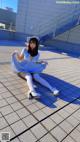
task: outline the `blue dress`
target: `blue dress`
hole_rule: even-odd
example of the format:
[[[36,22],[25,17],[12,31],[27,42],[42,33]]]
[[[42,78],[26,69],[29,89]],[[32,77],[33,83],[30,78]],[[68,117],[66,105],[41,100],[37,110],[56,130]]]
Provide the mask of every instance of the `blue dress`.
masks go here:
[[[24,73],[40,73],[46,68],[46,64],[42,63],[37,63],[39,60],[39,54],[40,56],[39,52],[38,55],[34,56],[31,61],[30,56],[30,54],[28,53],[26,48],[23,48],[22,52],[20,53],[24,55],[24,59],[22,61],[18,60],[16,54],[18,53],[13,53],[11,58],[11,62],[12,70],[17,73],[23,72]]]

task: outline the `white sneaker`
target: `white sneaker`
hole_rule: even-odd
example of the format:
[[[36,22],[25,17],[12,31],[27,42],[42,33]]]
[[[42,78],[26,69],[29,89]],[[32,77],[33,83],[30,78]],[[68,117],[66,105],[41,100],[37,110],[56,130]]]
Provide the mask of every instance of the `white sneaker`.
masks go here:
[[[36,99],[40,98],[41,95],[39,93],[32,91],[28,91],[28,97],[29,99],[36,98]]]
[[[54,95],[59,95],[59,93],[60,91],[55,88],[53,88],[52,91]]]

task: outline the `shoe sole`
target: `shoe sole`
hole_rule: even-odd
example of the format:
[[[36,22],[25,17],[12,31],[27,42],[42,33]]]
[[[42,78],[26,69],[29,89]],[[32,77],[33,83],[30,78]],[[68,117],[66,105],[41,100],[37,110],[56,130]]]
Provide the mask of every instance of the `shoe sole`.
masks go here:
[[[39,99],[41,97],[37,96],[33,96],[30,92],[30,94],[28,94],[28,98],[31,99]]]

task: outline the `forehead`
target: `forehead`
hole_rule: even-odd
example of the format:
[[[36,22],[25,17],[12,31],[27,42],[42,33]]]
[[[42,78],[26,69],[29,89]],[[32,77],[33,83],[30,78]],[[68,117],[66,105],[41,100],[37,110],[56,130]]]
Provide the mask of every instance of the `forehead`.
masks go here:
[[[36,44],[36,41],[32,40],[29,42],[32,43]]]

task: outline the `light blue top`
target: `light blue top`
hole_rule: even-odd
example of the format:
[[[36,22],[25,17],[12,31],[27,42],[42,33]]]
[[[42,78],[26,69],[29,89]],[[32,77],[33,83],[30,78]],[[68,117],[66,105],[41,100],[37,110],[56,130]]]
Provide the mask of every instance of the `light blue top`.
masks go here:
[[[29,53],[28,53],[26,48],[23,48],[21,52],[21,54],[25,55],[24,56],[24,59],[21,61],[20,61],[16,58],[16,54],[18,53],[13,53],[12,56],[11,60],[12,70],[16,72],[23,72],[28,73],[26,72],[33,73],[39,73],[43,71],[46,67],[46,64],[41,63],[37,63],[35,62],[39,61],[40,53],[37,54],[39,55],[34,56],[31,60],[30,55]]]
[[[40,55],[39,51],[37,55],[32,58],[32,59],[31,61],[30,55],[27,51],[26,47],[25,49],[24,47],[21,52],[21,54],[25,55],[24,56],[24,60],[32,62],[37,62],[39,59]]]

